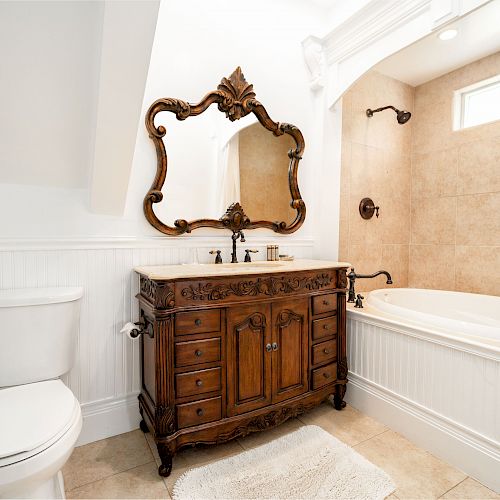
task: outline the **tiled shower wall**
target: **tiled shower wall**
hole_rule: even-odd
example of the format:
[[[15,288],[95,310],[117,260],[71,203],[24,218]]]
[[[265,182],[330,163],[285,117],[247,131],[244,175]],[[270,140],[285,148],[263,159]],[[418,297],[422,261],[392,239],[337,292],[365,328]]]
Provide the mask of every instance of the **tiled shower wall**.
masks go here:
[[[398,125],[394,111],[388,110],[376,114],[371,118],[366,117],[366,109],[392,105],[413,112],[413,97],[414,89],[410,86],[376,72],[372,71],[362,77],[343,97],[341,192],[340,238],[339,259],[350,262],[359,273],[371,273],[380,269],[386,269],[391,273],[395,286],[408,287],[408,263],[410,236],[410,200],[412,119],[406,125]],[[363,197],[370,197],[380,208],[380,216],[366,221],[360,217],[358,206]],[[385,278],[380,277],[360,282],[358,289],[367,291],[385,286]]]
[[[500,121],[456,131],[452,131],[452,100],[454,91],[500,73],[500,51],[415,88],[412,158],[411,238],[409,268],[409,286],[415,287],[454,290],[495,295],[500,295]]]
[[[384,267],[394,276],[394,286],[452,290],[500,295],[500,121],[458,131],[452,131],[452,107],[453,91],[500,73],[500,53],[496,53],[414,88],[373,71],[362,77],[343,97],[342,191],[339,258],[351,262],[358,272],[369,273]],[[412,118],[406,125],[398,125],[394,112],[386,111],[367,119],[364,110],[390,104],[413,111]],[[371,197],[380,208],[380,217],[365,221],[359,216],[358,203],[365,196]],[[368,290],[385,286],[384,278],[360,282],[359,289]]]

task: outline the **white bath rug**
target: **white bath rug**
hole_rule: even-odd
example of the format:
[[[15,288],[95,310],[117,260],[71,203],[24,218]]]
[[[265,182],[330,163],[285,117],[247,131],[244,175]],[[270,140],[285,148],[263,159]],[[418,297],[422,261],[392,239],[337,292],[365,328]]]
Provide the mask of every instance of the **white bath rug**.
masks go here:
[[[395,490],[395,485],[387,474],[346,445],[319,427],[310,425],[258,447],[228,458],[188,471],[179,478],[174,487],[173,496],[174,500],[249,499],[364,499],[370,500],[383,499]]]

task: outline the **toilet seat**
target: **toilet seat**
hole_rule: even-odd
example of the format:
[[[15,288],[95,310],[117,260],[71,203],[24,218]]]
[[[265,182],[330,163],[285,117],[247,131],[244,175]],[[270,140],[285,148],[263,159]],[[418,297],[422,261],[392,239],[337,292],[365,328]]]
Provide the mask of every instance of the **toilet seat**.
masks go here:
[[[25,460],[42,452],[61,439],[81,418],[81,413],[79,404],[72,392],[65,386],[60,379],[40,382],[7,388],[0,390],[0,443],[0,468]]]

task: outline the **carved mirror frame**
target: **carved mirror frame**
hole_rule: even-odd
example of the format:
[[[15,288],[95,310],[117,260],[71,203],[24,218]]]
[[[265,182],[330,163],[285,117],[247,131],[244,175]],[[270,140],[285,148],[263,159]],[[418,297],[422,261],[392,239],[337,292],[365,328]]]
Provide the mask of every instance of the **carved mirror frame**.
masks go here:
[[[149,223],[163,234],[177,236],[201,227],[228,229],[235,232],[245,229],[267,228],[279,233],[286,234],[293,233],[303,224],[306,213],[306,207],[299,190],[297,176],[299,161],[301,160],[305,145],[303,136],[299,129],[292,124],[275,122],[271,119],[263,105],[257,100],[252,84],[247,83],[239,66],[228,78],[223,78],[216,90],[208,93],[198,103],[192,104],[179,99],[169,98],[158,99],[150,107],[146,114],[145,123],[150,137],[154,143],[157,156],[157,171],[153,182],[144,199],[143,205],[145,216]],[[296,147],[288,152],[290,160],[288,174],[291,199],[290,206],[298,212],[290,226],[284,221],[251,221],[238,202],[231,204],[220,219],[197,219],[189,222],[183,219],[176,220],[173,227],[162,222],[154,213],[153,204],[161,202],[163,198],[162,188],[166,180],[167,168],[167,156],[163,138],[167,132],[163,125],[155,126],[154,121],[157,114],[163,111],[173,112],[177,119],[181,120],[202,114],[212,103],[217,103],[219,111],[224,112],[229,121],[236,121],[252,112],[261,124],[276,136],[287,134],[294,139]]]

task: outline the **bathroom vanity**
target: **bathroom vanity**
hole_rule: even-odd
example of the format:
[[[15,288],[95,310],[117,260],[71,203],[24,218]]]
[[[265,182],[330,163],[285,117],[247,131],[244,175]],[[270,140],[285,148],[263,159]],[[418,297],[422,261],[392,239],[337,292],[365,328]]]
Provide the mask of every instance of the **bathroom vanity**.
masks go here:
[[[140,280],[139,302],[141,322],[141,393],[139,397],[142,429],[150,431],[154,437],[162,463],[159,469],[160,475],[167,476],[171,473],[173,455],[181,448],[202,444],[217,444],[273,427],[314,407],[332,395],[335,408],[339,410],[345,405],[343,401],[347,376],[345,324],[346,312],[346,271],[348,264],[326,261],[298,260],[289,262],[259,262],[235,264],[209,264],[136,267]]]

